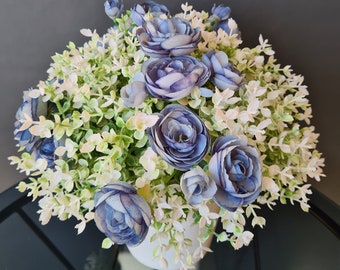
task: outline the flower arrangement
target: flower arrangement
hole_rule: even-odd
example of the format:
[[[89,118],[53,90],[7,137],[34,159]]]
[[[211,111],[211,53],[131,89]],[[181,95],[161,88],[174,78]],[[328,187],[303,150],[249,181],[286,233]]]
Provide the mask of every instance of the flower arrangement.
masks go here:
[[[40,221],[45,225],[53,215],[64,221],[74,216],[80,222],[75,226],[80,234],[85,228],[87,223],[94,220],[99,230],[107,236],[103,242],[103,248],[114,244],[139,245],[145,238],[151,225],[156,232],[151,239],[168,238],[169,242],[159,245],[153,255],[162,258],[162,252],[171,246],[175,249],[183,269],[189,268],[193,258],[202,256],[207,249],[201,244],[194,253],[187,252],[191,240],[185,238],[182,223],[190,216],[199,227],[199,240],[202,244],[213,232],[219,242],[228,242],[236,249],[249,244],[253,236],[245,227],[247,220],[253,226],[265,226],[265,219],[256,213],[263,206],[274,207],[276,203],[297,202],[304,211],[308,211],[308,194],[312,193],[306,179],[313,178],[319,182],[325,162],[316,148],[318,135],[310,123],[311,110],[302,76],[294,74],[291,67],[278,64],[270,44],[260,36],[258,45],[253,48],[242,47],[241,34],[236,23],[230,16],[230,7],[214,5],[210,13],[197,11],[187,4],[182,5],[183,13],[172,15],[165,6],[148,1],[124,12],[120,1],[105,1],[105,11],[113,20],[113,26],[102,36],[86,28],[80,31],[90,39],[81,47],[76,47],[71,41],[63,53],[55,55],[48,71],[48,78],[24,93],[24,101],[17,112],[14,132],[21,154],[10,158],[20,171],[29,175],[30,182],[21,182],[18,186],[19,191],[28,190],[34,201],[39,197]],[[222,223],[223,232],[214,232],[218,219]]]

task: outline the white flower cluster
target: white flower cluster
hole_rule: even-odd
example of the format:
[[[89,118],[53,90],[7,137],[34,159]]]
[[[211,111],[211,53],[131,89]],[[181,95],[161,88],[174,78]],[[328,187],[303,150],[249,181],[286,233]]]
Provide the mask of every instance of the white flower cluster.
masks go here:
[[[137,44],[133,34],[126,31],[124,19],[120,31],[109,29],[107,33],[101,37],[95,32],[85,29],[81,30],[82,34],[91,38],[83,47],[77,48],[71,41],[64,53],[53,56],[54,62],[48,70],[49,77],[47,81],[41,81],[36,88],[31,90],[28,94],[33,98],[41,96],[44,102],[51,102],[57,107],[58,113],[54,113],[52,119],[48,120],[41,115],[38,122],[28,118],[23,120],[21,129],[28,129],[33,135],[42,137],[53,137],[64,142],[55,151],[56,158],[55,162],[56,166],[52,169],[47,169],[46,161],[42,159],[36,160],[28,153],[24,151],[20,157],[10,156],[11,164],[16,164],[19,170],[32,176],[30,183],[20,182],[19,191],[29,190],[34,200],[39,197],[43,197],[40,201],[40,219],[43,224],[47,224],[52,216],[58,216],[62,221],[74,215],[80,222],[77,227],[78,233],[82,232],[87,222],[93,219],[93,196],[96,190],[108,183],[120,179],[122,166],[117,160],[132,139],[126,136],[119,136],[115,130],[105,123],[111,119],[115,119],[117,126],[126,124],[119,115],[123,109],[123,101],[118,97],[119,89],[131,79],[141,68],[141,63],[145,61],[144,55],[140,50],[136,50]],[[144,118],[136,119],[136,132],[135,136],[144,137],[144,145],[146,142],[145,129],[153,118]],[[93,151],[100,153],[94,157]]]

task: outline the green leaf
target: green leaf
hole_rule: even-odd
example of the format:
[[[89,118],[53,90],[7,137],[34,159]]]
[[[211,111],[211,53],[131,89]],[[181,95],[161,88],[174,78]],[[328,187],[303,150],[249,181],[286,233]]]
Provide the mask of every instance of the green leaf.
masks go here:
[[[109,156],[111,156],[111,158],[115,160],[119,159],[122,155],[123,153],[121,152],[123,152],[121,148],[117,146],[114,146],[113,149],[110,150],[110,152]]]
[[[62,107],[63,107],[62,110],[63,108],[63,112],[65,112],[69,110],[71,106],[71,102],[69,101],[68,101],[64,102],[64,103]]]
[[[189,255],[187,255],[186,260],[187,265],[192,265],[192,257],[189,253]]]
[[[103,141],[97,145],[96,150],[100,152],[105,153],[107,151],[108,147],[108,143],[104,141]]]
[[[130,137],[125,135],[118,135],[113,139],[114,143],[124,149],[127,149],[129,146],[133,141],[134,140]]]
[[[80,166],[82,166],[87,167],[88,165],[88,161],[84,159],[79,159],[78,162]]]
[[[114,244],[109,238],[105,238],[102,242],[102,248],[104,249],[108,249]]]
[[[160,222],[155,222],[153,225],[156,231],[157,229],[157,231],[160,230],[161,226],[162,228],[162,223]]]
[[[136,140],[141,140],[143,137],[145,133],[144,131],[140,131],[136,130],[134,133],[134,138],[138,139]]]
[[[90,108],[92,108],[96,110],[98,109],[98,100],[93,98],[92,98],[88,104]]]
[[[153,249],[153,253],[152,253],[154,258],[158,258],[156,257],[160,256],[161,250],[159,245],[158,245]]]
[[[289,114],[284,114],[282,117],[282,121],[287,122],[293,122],[294,120],[294,118]]]
[[[71,40],[67,46],[67,48],[71,50],[76,48],[75,44],[74,44]]]
[[[74,130],[80,128],[82,126],[83,122],[82,120],[77,119],[73,119],[72,123],[72,127]]]
[[[102,168],[102,161],[101,160],[97,162],[96,162],[93,167],[93,170],[96,172],[101,172]]]
[[[63,136],[65,132],[65,130],[62,126],[59,125],[55,126],[55,127],[53,131],[53,134],[56,140],[60,140]]]
[[[146,136],[145,135],[142,139],[137,142],[135,146],[138,148],[141,148],[145,146],[145,145],[148,141],[148,137]]]
[[[116,121],[116,125],[120,128],[124,127],[125,125],[125,123],[123,119],[119,117],[117,117]]]
[[[234,234],[238,234],[242,232],[243,231],[243,227],[240,226],[236,224],[234,232],[236,233]]]
[[[115,115],[115,111],[112,109],[108,109],[105,113],[104,117],[107,119],[112,119]]]
[[[217,241],[222,242],[224,242],[228,240],[228,236],[226,232],[225,231],[217,235]]]

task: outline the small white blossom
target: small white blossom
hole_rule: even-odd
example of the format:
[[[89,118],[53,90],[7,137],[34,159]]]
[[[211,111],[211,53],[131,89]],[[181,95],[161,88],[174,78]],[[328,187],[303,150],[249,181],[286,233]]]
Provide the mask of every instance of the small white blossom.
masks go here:
[[[89,153],[93,151],[96,148],[97,144],[98,146],[102,140],[102,138],[100,134],[92,134],[88,139],[87,137],[87,142],[81,145],[80,150],[83,153]]]
[[[158,160],[158,157],[156,153],[149,147],[141,157],[139,161],[143,166],[146,171],[154,171],[156,168],[156,164]]]
[[[269,191],[270,193],[274,194],[278,193],[280,189],[279,189],[278,185],[274,182],[274,180],[268,177],[263,177],[262,182],[262,189],[265,190]]]
[[[236,250],[241,248],[241,247],[245,245],[246,246],[248,246],[250,242],[253,238],[254,234],[249,231],[244,231],[237,239],[234,247]]]
[[[149,115],[145,113],[141,112],[137,112],[136,114],[131,117],[128,121],[127,125],[132,129],[143,132],[148,128],[149,128],[155,125],[157,122],[159,118],[158,116],[154,115]]]

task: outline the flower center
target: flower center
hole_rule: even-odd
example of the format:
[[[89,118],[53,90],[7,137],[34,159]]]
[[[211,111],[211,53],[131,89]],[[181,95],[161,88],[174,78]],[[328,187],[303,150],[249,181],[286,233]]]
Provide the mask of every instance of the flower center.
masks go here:
[[[183,134],[176,134],[174,138],[175,141],[178,142],[185,142],[189,140],[187,139],[189,139],[187,135]]]

